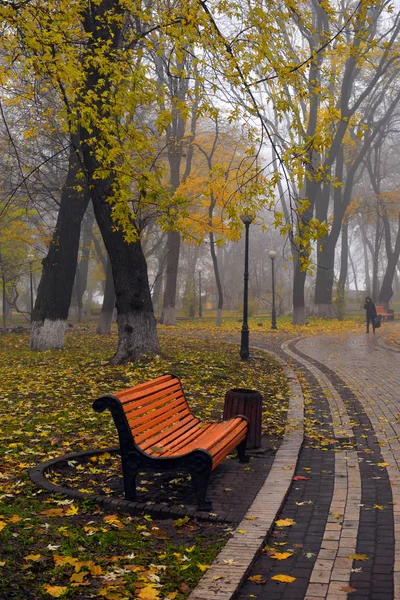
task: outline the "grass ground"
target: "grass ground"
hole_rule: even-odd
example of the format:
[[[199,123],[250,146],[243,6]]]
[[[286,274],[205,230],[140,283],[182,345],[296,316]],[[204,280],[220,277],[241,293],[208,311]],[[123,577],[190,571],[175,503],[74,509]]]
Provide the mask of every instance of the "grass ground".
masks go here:
[[[29,468],[53,457],[80,450],[116,445],[117,439],[109,414],[97,415],[91,408],[92,401],[106,391],[116,391],[171,371],[181,378],[190,406],[199,417],[212,418],[221,416],[224,392],[231,387],[245,387],[260,390],[265,397],[264,426],[272,435],[281,436],[284,428],[288,394],[285,377],[279,365],[272,360],[245,362],[239,360],[237,345],[221,342],[216,331],[213,342],[191,338],[183,325],[165,335],[160,328],[162,355],[153,360],[122,366],[109,366],[107,360],[116,348],[116,334],[101,339],[90,329],[76,327],[66,335],[66,351],[30,352],[28,334],[9,333],[0,335],[0,599],[5,600],[38,600],[55,597],[85,600],[90,598],[150,600],[183,600],[195,585],[229,535],[230,529],[221,524],[206,524],[188,520],[164,521],[106,513],[89,501],[77,502],[37,489],[28,479]],[[101,461],[89,466],[87,483],[90,487],[90,469],[97,473],[102,468]]]

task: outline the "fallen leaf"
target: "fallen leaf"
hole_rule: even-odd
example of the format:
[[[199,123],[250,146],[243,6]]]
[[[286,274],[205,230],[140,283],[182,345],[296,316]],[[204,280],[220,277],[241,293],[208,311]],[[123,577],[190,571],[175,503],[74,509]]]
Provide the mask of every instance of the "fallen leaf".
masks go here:
[[[204,572],[210,568],[210,565],[203,564],[197,563],[198,568],[203,572]]]
[[[350,586],[346,586],[342,588],[341,588],[343,592],[348,593],[346,594],[352,593],[357,591],[357,589]]]
[[[285,519],[282,519],[275,521],[275,524],[279,527],[286,527],[295,525],[296,523],[293,519],[289,518]]]
[[[365,561],[369,560],[369,557],[365,554],[351,554],[346,557],[355,560],[361,561]]]
[[[137,597],[138,599],[139,600],[158,600],[160,597],[159,592],[156,588],[149,586],[147,586],[140,589]]]
[[[40,561],[41,557],[41,554],[30,554],[26,556],[25,555],[24,560],[34,562]]]
[[[65,509],[63,508],[51,508],[53,509],[49,509],[41,511],[40,514],[46,516],[63,516],[65,513]]]
[[[274,559],[281,560],[285,560],[294,554],[292,553],[294,552],[276,552],[270,555],[270,557]]]
[[[274,576],[270,579],[284,583],[291,583],[297,579],[294,577],[289,576],[287,575],[279,574]]]
[[[386,462],[379,462],[381,463],[377,463],[377,466],[381,467],[385,467],[390,466],[390,464]]]
[[[310,479],[308,477],[300,476],[294,476],[293,479],[295,481],[305,481]]]
[[[262,584],[266,583],[266,580],[262,575],[258,574],[259,575],[254,575],[249,577],[248,580],[254,583],[258,584]]]
[[[49,584],[45,584],[44,588],[47,593],[53,597],[60,597],[64,595],[68,592],[68,587],[64,586],[53,586]]]

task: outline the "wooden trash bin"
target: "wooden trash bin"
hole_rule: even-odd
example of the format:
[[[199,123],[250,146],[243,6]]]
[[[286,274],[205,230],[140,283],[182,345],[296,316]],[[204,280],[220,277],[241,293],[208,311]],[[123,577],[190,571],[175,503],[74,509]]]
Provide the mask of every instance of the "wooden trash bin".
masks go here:
[[[235,388],[226,392],[224,407],[223,418],[228,419],[238,415],[246,416],[249,420],[249,431],[247,441],[247,449],[252,449],[259,448],[261,444],[262,418],[262,394],[254,390]]]

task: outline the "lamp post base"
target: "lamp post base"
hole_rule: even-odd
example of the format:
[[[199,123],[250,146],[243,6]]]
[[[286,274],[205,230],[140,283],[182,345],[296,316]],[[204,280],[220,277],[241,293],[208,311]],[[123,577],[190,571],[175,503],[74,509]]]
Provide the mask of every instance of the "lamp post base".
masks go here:
[[[247,360],[248,359],[250,354],[249,351],[249,330],[247,329],[242,329],[241,336],[240,358],[243,360]]]

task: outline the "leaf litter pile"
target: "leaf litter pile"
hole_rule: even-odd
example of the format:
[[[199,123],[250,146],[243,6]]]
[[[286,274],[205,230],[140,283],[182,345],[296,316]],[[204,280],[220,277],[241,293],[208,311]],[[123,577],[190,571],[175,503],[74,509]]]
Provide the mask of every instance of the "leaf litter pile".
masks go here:
[[[274,441],[282,436],[286,419],[288,390],[285,377],[279,365],[271,359],[245,362],[239,360],[237,347],[225,343],[186,339],[176,334],[161,338],[162,356],[134,364],[109,366],[107,360],[116,348],[116,336],[98,338],[91,330],[75,329],[66,336],[66,351],[30,352],[28,335],[11,333],[0,335],[0,397],[1,409],[0,438],[0,598],[6,600],[37,600],[54,597],[83,599],[100,598],[111,600],[182,600],[188,595],[230,535],[231,529],[225,524],[196,522],[187,518],[172,520],[153,520],[149,516],[135,517],[107,512],[89,501],[79,502],[38,489],[28,478],[29,470],[41,462],[72,452],[118,445],[116,431],[109,414],[97,415],[91,407],[93,400],[105,392],[114,392],[170,372],[180,377],[191,409],[201,419],[221,418],[225,392],[232,387],[244,387],[259,390],[264,396],[263,428]],[[107,492],[108,482],[120,465],[110,457],[101,455],[84,463],[70,466],[78,474],[80,489]],[[151,483],[138,479],[138,485],[151,488]]]

